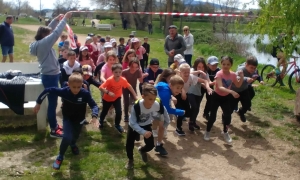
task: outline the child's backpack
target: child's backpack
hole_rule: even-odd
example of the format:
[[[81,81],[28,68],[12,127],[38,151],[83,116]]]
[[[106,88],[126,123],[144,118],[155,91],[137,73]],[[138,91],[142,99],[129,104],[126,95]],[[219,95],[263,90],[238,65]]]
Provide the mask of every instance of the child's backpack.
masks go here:
[[[135,100],[134,108],[136,115],[138,124],[140,121],[141,123],[140,114],[141,116],[141,111],[139,103],[140,99],[136,101]],[[158,98],[157,97],[155,101],[159,103],[160,105],[160,110],[158,111],[160,114],[164,114],[164,107],[160,99]]]

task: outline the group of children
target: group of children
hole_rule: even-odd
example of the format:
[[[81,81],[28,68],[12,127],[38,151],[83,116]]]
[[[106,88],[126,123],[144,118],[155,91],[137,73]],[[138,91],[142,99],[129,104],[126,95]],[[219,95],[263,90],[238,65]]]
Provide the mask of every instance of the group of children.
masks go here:
[[[228,132],[228,127],[231,123],[231,114],[236,111],[242,121],[246,122],[245,113],[251,109],[251,99],[255,96],[252,84],[257,79],[263,84],[256,70],[258,63],[256,58],[252,56],[247,58],[246,63],[239,67],[237,73],[230,71],[234,60],[228,56],[221,57],[219,69],[219,59],[213,55],[206,60],[201,56],[194,61],[193,67],[189,66],[181,55],[175,55],[174,64],[169,68],[163,70],[159,66],[159,60],[154,58],[150,60],[148,68],[144,70],[145,63],[147,67],[150,47],[145,37],[146,48],[141,45],[138,39],[131,36],[126,47],[124,43],[124,38],[120,38],[120,44],[116,47],[116,41],[107,37],[104,43],[102,38],[91,36],[84,45],[79,48],[79,54],[62,46],[60,50],[63,60],[59,61],[61,65],[61,88],[46,88],[38,98],[34,111],[38,112],[41,103],[48,94],[56,95],[62,98],[63,129],[64,133],[57,158],[53,164],[53,169],[60,169],[66,151],[69,145],[74,155],[80,154],[76,143],[83,125],[88,123],[85,119],[87,103],[92,109],[92,123],[101,130],[105,127],[105,118],[110,111],[115,111],[115,129],[121,134],[125,131],[120,124],[122,117],[122,108],[121,99],[123,95],[124,117],[124,122],[128,122],[126,149],[128,160],[126,168],[130,169],[134,166],[133,155],[134,142],[139,139],[140,135],[144,136],[145,145],[138,148],[143,161],[147,163],[147,153],[153,149],[161,155],[167,155],[168,153],[163,146],[163,138],[166,134],[166,129],[170,122],[170,114],[177,116],[176,125],[176,133],[180,136],[184,136],[183,121],[189,119],[188,127],[190,131],[200,130],[200,126],[196,123],[204,93],[207,99],[203,116],[208,122],[204,136],[205,140],[209,141],[211,128],[216,120],[217,111],[220,106],[222,110],[223,136],[226,142],[230,144],[232,140]],[[100,89],[102,96],[102,110],[99,114],[99,109],[89,91],[90,83]],[[140,88],[141,98],[137,98],[137,91],[136,87]],[[237,109],[239,100],[243,106]],[[103,42],[103,52],[101,46],[98,41]],[[95,53],[95,46],[99,52]],[[156,143],[153,138],[157,137]],[[170,104],[174,103],[175,108]],[[140,82],[138,86],[136,81]]]

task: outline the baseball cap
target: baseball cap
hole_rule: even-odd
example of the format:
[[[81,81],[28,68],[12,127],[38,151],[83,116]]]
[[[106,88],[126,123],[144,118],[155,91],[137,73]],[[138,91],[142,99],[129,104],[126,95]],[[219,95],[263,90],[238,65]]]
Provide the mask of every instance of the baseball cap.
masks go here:
[[[150,65],[159,65],[159,60],[155,58],[152,58],[150,61]]]
[[[88,75],[92,76],[92,67],[89,65],[83,65],[82,68],[83,75]]]
[[[177,26],[173,25],[170,25],[168,29],[177,29]]]
[[[134,37],[134,34],[129,34],[129,37]]]
[[[95,36],[93,33],[89,33],[88,36],[92,37]]]
[[[104,48],[112,48],[112,44],[110,42],[106,42],[104,45]]]
[[[184,57],[180,54],[178,54],[174,56],[174,61],[178,61],[183,60],[185,61]]]
[[[109,35],[107,35],[106,38],[111,38],[111,36]]]
[[[88,47],[86,46],[81,46],[80,49],[80,51],[88,50]]]
[[[110,43],[114,43],[115,42],[116,44],[116,41],[113,37],[110,41]]]
[[[138,38],[132,38],[131,41],[132,43],[139,42],[140,42]]]
[[[215,56],[211,56],[207,59],[208,63],[208,64],[213,65],[220,63],[218,62],[218,58]]]
[[[91,40],[93,39],[89,36],[87,36],[86,39],[86,41]]]
[[[105,44],[106,40],[104,38],[100,38],[100,42],[104,42]]]

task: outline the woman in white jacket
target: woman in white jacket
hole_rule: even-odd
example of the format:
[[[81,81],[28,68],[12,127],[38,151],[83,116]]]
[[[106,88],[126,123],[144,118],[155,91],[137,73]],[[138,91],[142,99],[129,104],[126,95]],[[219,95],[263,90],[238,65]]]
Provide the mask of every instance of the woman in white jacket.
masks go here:
[[[194,38],[192,34],[191,34],[188,26],[184,26],[183,28],[184,34],[184,39],[186,43],[186,50],[184,51],[185,61],[191,66],[193,51]]]

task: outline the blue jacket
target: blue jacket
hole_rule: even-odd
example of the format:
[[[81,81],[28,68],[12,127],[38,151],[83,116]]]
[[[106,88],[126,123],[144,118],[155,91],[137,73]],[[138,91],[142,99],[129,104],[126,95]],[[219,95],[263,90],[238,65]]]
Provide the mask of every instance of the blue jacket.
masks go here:
[[[147,83],[151,80],[153,80],[155,82],[158,75],[161,74],[163,70],[159,68],[157,71],[158,72],[154,72],[150,69],[152,68],[148,68],[147,70],[146,68],[146,73],[150,74],[148,76],[144,78],[143,82],[147,82]]]
[[[51,87],[53,88],[46,88],[39,96],[37,100],[36,99],[37,104],[41,104],[44,99],[45,99],[47,95],[52,94],[59,96],[63,99],[62,113],[64,119],[68,119],[72,121],[80,122],[85,119],[86,109],[87,102],[92,110],[92,117],[97,117],[99,112],[99,108],[95,102],[92,98],[90,92],[82,88],[79,92],[78,94],[74,95],[71,91],[69,87],[61,88]]]
[[[179,116],[183,116],[184,114],[184,110],[179,109],[175,109],[170,106],[170,103],[172,92],[169,86],[166,82],[159,82],[156,86],[158,92],[158,96],[159,96],[161,100],[163,105],[164,105],[167,110],[167,111],[169,114],[173,114]]]
[[[12,28],[9,23],[3,22],[4,23],[0,24],[0,44],[3,46],[14,46],[14,36]]]

